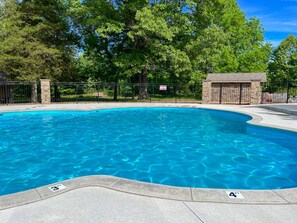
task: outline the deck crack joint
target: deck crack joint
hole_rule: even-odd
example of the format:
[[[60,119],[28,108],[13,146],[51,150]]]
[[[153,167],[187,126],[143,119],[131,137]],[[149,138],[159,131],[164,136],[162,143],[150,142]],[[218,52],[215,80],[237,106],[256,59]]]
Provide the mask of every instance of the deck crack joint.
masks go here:
[[[191,209],[184,201],[183,203],[190,212],[193,212],[191,213],[195,215],[197,219],[200,219],[198,220],[202,223],[206,223]]]

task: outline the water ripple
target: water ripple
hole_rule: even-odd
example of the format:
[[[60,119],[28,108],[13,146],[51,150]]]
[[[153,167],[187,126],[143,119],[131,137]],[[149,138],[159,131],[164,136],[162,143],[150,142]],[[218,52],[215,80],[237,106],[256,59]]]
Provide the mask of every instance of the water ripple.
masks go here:
[[[148,182],[186,187],[260,189],[272,189],[293,187],[297,186],[297,137],[296,133],[249,125],[245,122],[251,118],[244,115],[227,112],[199,109],[161,108],[134,108],[132,109],[115,109],[86,112],[60,112],[56,111],[11,113],[0,116],[0,195],[24,190],[75,177],[98,174],[105,174]]]

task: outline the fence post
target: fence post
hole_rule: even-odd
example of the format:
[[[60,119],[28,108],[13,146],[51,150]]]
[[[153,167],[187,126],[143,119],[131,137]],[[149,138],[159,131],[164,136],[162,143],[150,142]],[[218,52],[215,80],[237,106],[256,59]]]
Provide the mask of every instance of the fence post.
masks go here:
[[[95,84],[97,91],[97,101],[99,104],[100,92],[100,86],[97,82],[96,85]]]
[[[51,103],[51,99],[50,84],[50,80],[48,79],[42,79],[40,80],[41,92],[41,103],[44,104],[49,104]]]
[[[5,81],[4,90],[4,103],[9,104],[9,99],[10,101],[8,94],[9,96],[8,91],[7,83]]]
[[[289,85],[289,81],[287,79],[287,96],[286,103],[290,102],[289,101],[289,89],[290,89]]]
[[[220,82],[220,86],[219,97],[219,104],[223,103],[222,102],[222,96],[223,90],[222,92],[223,88],[223,84],[221,83]],[[228,97],[227,98],[228,100]]]
[[[240,90],[239,101],[239,105],[243,104],[242,103],[242,95],[243,85],[244,84],[240,83]]]
[[[78,103],[78,88],[76,83],[75,86],[75,102]]]
[[[132,101],[134,101],[134,84],[132,84]]]
[[[118,101],[118,82],[114,82],[113,85],[114,92],[113,101]]]
[[[173,89],[175,98],[175,103],[177,103],[178,99],[177,100],[178,95],[179,94],[177,94],[179,89],[179,85],[173,85]]]
[[[148,84],[147,89],[149,97],[150,103],[152,102],[151,97],[151,93],[150,89],[151,85]]]

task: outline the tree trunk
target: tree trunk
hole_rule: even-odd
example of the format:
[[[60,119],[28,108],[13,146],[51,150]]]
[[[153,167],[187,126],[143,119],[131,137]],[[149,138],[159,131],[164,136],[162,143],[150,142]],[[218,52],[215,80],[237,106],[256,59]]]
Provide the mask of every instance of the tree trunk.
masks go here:
[[[140,79],[139,84],[140,82],[140,88],[139,93],[138,100],[145,100],[149,99],[148,91],[147,86],[147,69],[145,68],[143,68],[140,74]]]
[[[117,101],[118,99],[118,85],[117,87],[118,83],[116,82],[114,82],[114,94],[113,101]]]

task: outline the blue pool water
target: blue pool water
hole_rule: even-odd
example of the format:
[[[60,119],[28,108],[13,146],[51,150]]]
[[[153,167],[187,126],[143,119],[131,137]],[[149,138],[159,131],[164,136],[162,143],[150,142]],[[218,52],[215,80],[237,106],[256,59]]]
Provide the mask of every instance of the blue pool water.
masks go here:
[[[246,122],[252,118],[248,116],[229,112],[201,109],[177,108],[127,108],[125,109],[112,109],[87,112],[69,111],[55,111],[33,112],[1,113],[0,119],[0,195],[21,191],[76,177],[88,175],[110,175],[147,182],[184,187],[216,188],[259,189],[269,189],[297,187],[297,133],[251,125]]]

